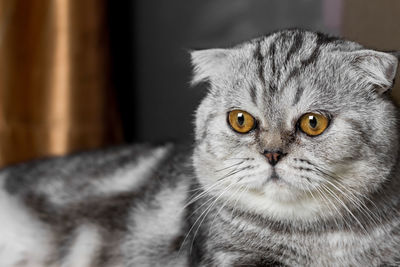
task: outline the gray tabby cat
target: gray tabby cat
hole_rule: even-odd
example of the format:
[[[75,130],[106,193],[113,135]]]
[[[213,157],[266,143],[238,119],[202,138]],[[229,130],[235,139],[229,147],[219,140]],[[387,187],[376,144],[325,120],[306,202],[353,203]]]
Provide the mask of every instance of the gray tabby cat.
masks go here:
[[[398,60],[391,54],[369,50],[356,43],[302,30],[285,30],[244,43],[231,49],[215,49],[191,52],[195,73],[192,83],[209,82],[209,91],[196,112],[196,141],[193,149],[169,145],[160,147],[134,146],[80,154],[19,165],[1,171],[0,207],[2,216],[0,222],[0,266],[396,266],[400,265],[400,192],[398,114],[388,94],[395,76]]]

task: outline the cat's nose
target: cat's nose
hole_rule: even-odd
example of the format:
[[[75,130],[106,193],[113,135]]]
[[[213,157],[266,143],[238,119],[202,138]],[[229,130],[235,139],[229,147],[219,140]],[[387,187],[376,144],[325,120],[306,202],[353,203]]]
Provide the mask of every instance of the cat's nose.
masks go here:
[[[285,154],[280,151],[272,151],[264,150],[264,155],[267,159],[269,163],[273,166],[275,166],[278,162]]]

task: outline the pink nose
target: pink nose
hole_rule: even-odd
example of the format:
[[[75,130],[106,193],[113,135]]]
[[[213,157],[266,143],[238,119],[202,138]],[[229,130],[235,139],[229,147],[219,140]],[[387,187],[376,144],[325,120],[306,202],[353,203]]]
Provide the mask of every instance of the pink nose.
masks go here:
[[[283,153],[280,151],[264,151],[264,155],[268,160],[268,161],[272,166],[276,165],[279,160],[283,157]]]

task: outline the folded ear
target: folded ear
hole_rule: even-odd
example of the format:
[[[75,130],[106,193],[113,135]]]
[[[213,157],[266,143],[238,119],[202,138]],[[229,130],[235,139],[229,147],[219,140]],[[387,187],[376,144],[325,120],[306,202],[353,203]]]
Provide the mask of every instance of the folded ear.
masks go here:
[[[380,52],[372,50],[360,50],[358,51],[350,52],[351,64],[352,68],[355,72],[355,74],[360,82],[365,83],[365,86],[373,85],[378,93],[381,94],[392,88],[397,69],[398,64],[398,60],[396,56],[390,53]]]
[[[229,67],[228,63],[229,49],[209,49],[205,50],[190,51],[192,64],[194,68],[193,72],[193,77],[191,83],[193,86],[201,82],[210,81],[227,71],[228,67]]]
[[[393,51],[389,52],[386,52],[394,56],[399,60],[400,60],[400,51]]]

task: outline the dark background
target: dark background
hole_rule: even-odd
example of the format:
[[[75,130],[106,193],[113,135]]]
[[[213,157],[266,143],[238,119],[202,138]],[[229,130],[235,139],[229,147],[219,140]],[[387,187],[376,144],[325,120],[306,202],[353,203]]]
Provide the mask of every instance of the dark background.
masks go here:
[[[191,71],[190,60],[187,50],[231,46],[243,41],[283,28],[299,27],[333,33],[336,29],[330,29],[323,23],[323,1],[313,0],[271,0],[267,1],[253,0],[177,0],[173,1],[140,0],[133,2],[109,1],[111,43],[111,51],[113,66],[113,79],[118,95],[125,139],[129,142],[176,140],[190,139],[192,135],[192,124],[194,111],[205,91],[202,87],[189,88]]]

